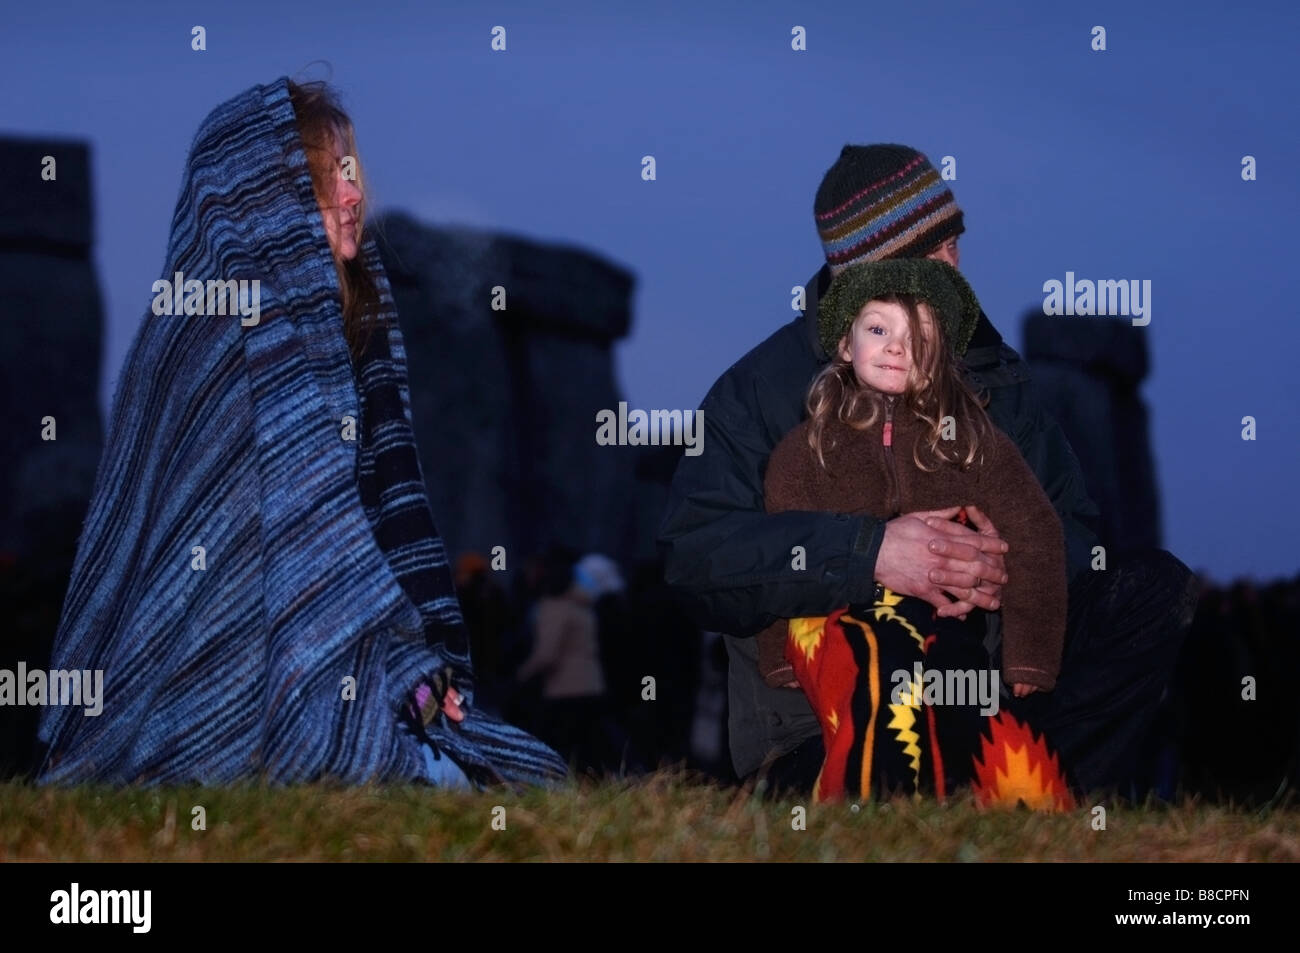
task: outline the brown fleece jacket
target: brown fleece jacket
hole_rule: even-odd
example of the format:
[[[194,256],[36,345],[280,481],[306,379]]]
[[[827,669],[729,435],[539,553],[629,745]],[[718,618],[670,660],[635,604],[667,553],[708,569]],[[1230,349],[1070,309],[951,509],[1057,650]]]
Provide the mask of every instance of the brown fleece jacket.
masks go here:
[[[765,479],[765,499],[767,511],[825,511],[853,515],[867,513],[886,518],[911,512],[974,504],[987,515],[1010,548],[1004,559],[1009,580],[1002,592],[1003,633],[1002,679],[1009,685],[1022,681],[1047,691],[1054,688],[1061,661],[1066,623],[1067,587],[1063,530],[1060,520],[1015,444],[997,428],[981,448],[985,459],[966,472],[947,464],[928,474],[913,463],[913,450],[927,425],[909,412],[892,413],[892,447],[884,447],[884,416],[863,432],[833,420],[824,431],[826,469],[821,466],[808,443],[808,421],[786,435],[770,456]],[[783,657],[788,622],[781,620],[758,635],[761,674],[774,686],[792,681],[794,673]]]

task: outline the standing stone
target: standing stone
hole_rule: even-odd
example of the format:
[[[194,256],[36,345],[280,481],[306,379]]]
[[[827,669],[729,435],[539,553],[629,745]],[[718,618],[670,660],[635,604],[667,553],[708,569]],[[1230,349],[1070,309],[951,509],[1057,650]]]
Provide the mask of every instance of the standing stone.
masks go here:
[[[103,325],[100,293],[90,259],[93,223],[88,147],[78,142],[0,138],[0,315],[5,332],[0,350],[0,379],[5,425],[0,431],[0,593],[12,634],[0,640],[0,668],[13,670],[20,659],[30,668],[46,668],[103,442],[98,403]],[[38,708],[0,708],[0,778],[27,769]],[[41,440],[41,420],[48,415],[56,420],[57,441]],[[42,180],[42,158],[55,157],[56,179]]]
[[[506,545],[511,571],[528,555],[557,544],[580,552],[603,552],[626,566],[629,559],[636,447],[599,447],[595,441],[597,411],[616,408],[620,399],[611,347],[629,331],[633,275],[589,253],[470,229],[428,227],[396,212],[375,223],[407,346],[414,426],[434,516],[452,555],[469,550],[488,554],[495,545]],[[506,289],[506,311],[492,311],[492,288]]]
[[[1089,493],[1101,511],[1100,536],[1112,557],[1161,545],[1160,511],[1149,429],[1149,415],[1139,390],[1149,371],[1146,328],[1135,327],[1126,319],[1047,316],[1033,309],[1024,316],[1024,354],[1031,367],[1032,378],[1045,410],[1057,420],[1079,459]]]

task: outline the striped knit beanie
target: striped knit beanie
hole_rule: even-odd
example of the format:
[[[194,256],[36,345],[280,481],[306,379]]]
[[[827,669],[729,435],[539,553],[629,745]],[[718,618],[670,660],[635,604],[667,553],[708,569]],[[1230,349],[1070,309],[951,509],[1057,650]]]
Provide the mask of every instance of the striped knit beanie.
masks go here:
[[[963,215],[952,194],[928,159],[914,149],[893,143],[863,146],[845,145],[834,165],[827,171],[816,194],[814,211],[816,223],[832,273],[837,274],[855,262],[924,256],[945,240],[964,232]]]

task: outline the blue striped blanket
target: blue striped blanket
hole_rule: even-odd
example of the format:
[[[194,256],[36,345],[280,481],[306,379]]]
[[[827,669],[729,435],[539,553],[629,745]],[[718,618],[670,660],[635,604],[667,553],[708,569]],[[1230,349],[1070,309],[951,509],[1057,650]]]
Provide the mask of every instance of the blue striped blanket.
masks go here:
[[[406,358],[389,287],[372,238],[359,249],[380,287],[382,325],[354,372],[344,336],[339,287],[284,78],[234,97],[207,116],[193,143],[173,221],[163,278],[259,282],[260,312],[255,323],[236,315],[146,313],[120,372],[101,460],[55,642],[51,668],[103,670],[102,714],[88,717],[81,708],[50,706],[42,712],[40,782],[221,783],[253,777],[286,783],[331,778],[350,783],[405,780],[539,783],[565,776],[557,754],[529,735],[474,708],[469,652],[443,546],[429,510],[412,432]],[[408,717],[415,690],[450,666],[469,711],[463,723]],[[430,768],[447,757],[460,771]]]

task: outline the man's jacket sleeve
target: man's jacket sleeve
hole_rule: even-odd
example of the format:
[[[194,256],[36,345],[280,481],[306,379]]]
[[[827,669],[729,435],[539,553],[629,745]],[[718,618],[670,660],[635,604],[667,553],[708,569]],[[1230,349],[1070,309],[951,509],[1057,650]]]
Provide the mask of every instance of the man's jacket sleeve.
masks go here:
[[[673,481],[659,539],[666,562],[666,581],[676,589],[689,613],[701,628],[750,637],[779,618],[824,615],[837,607],[871,596],[875,562],[885,523],[872,517],[794,511],[771,515],[764,513],[763,478],[768,458],[781,437],[799,423],[803,398],[818,365],[798,335],[788,326],[741,360],[717,382],[702,404],[704,439],[699,456],[683,456]]]

